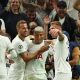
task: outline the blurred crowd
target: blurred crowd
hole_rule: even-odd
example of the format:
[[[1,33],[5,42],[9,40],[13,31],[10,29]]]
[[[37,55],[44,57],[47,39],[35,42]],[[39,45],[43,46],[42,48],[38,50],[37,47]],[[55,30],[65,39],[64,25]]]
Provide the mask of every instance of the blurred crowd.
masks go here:
[[[51,24],[51,22],[58,21],[59,21],[62,27],[62,30],[64,34],[68,37],[69,43],[70,53],[69,58],[69,62],[71,66],[72,70],[72,79],[79,80],[80,80],[80,0],[0,0],[0,21],[2,22],[1,25],[1,35],[9,37],[10,41],[14,41],[13,40],[16,36],[18,33],[16,27],[17,23],[21,20],[23,20],[27,22],[28,28],[29,30],[27,34],[28,34],[27,39],[31,40],[30,41],[34,40],[34,31],[36,27],[42,27],[44,32],[44,41],[47,40],[51,40],[56,38],[54,37],[52,37],[49,32]],[[48,54],[48,55],[45,62],[45,68],[47,75],[47,79],[49,80],[53,80],[53,79],[55,75],[54,60],[54,56],[52,54]],[[6,66],[9,72],[9,68],[12,63],[13,65],[13,61],[11,61],[7,60]],[[16,80],[18,80],[17,78]]]

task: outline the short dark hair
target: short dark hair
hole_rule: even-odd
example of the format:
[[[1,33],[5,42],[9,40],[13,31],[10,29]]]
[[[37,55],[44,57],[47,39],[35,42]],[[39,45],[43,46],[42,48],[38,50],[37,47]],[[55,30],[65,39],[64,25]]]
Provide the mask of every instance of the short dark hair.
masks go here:
[[[58,7],[63,9],[67,8],[67,5],[65,1],[58,1],[57,6]]]

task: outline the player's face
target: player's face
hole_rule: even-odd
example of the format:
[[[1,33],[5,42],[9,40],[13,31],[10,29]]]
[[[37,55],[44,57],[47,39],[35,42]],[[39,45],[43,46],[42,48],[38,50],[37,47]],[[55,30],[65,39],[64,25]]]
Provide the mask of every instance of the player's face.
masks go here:
[[[57,38],[58,34],[59,33],[55,34],[55,29],[60,30],[61,30],[61,27],[55,24],[54,24],[52,25],[51,25],[49,33],[52,37],[53,38]]]
[[[20,36],[25,37],[28,35],[28,27],[26,23],[22,24],[21,23],[18,31],[18,32]]]
[[[36,43],[39,43],[43,41],[44,37],[44,33],[42,32],[37,32],[39,33],[34,33],[34,39]]]

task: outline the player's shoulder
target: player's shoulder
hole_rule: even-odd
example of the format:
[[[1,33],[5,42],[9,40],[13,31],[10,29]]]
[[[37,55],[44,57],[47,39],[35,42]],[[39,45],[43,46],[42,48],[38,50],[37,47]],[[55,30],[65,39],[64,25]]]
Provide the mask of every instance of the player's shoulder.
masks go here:
[[[18,34],[12,41],[12,43],[19,43],[23,41],[18,37]]]
[[[0,40],[7,41],[9,40],[9,38],[5,36],[0,35]]]
[[[64,38],[64,41],[69,41],[68,38],[65,34],[63,34]]]

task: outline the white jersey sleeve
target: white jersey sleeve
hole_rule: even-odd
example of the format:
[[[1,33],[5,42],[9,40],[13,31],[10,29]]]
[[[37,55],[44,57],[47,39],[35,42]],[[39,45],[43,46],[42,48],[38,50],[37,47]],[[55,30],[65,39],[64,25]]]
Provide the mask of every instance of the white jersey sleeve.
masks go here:
[[[59,41],[59,37],[57,37],[57,40],[62,43],[67,43],[65,42],[69,43],[69,41],[66,35],[64,34],[63,34],[64,36],[64,40],[63,41]]]
[[[50,48],[49,47],[48,54],[53,55],[53,50]]]
[[[7,38],[5,38],[7,47],[7,52],[11,54],[11,58],[13,59],[13,58],[17,57],[17,54],[12,45],[9,39],[10,38],[5,37]]]
[[[25,52],[26,51],[27,51],[25,44],[22,42],[20,42],[16,41],[18,42],[12,43],[14,48],[15,48],[15,49],[17,53],[17,54],[21,54]]]

